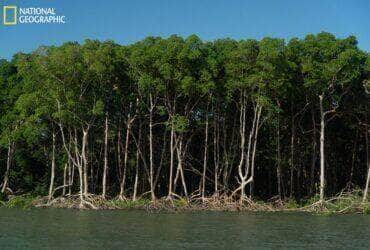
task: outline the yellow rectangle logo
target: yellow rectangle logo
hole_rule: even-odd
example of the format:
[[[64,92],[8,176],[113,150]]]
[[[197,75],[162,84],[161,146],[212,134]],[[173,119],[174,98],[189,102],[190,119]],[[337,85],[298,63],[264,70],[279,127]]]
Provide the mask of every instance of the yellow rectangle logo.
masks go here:
[[[3,21],[4,25],[16,25],[17,23],[17,7],[15,6],[4,6],[3,9]]]

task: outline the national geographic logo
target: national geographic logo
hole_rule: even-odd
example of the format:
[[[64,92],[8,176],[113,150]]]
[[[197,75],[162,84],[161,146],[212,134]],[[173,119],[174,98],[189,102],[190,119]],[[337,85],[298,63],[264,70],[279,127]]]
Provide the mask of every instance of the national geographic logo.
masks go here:
[[[3,6],[3,24],[6,25],[16,25],[17,23],[17,7],[15,6]]]
[[[46,7],[30,7],[8,6],[3,6],[3,25],[30,24],[66,24],[66,17],[63,15],[58,15],[55,8]]]

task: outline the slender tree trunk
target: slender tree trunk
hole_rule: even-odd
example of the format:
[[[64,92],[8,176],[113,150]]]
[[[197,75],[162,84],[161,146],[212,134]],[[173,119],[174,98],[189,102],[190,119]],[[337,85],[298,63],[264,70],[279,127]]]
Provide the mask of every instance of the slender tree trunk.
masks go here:
[[[323,109],[323,95],[321,95],[319,96],[320,102],[320,119],[321,117],[320,126],[320,202],[323,202],[324,200],[325,179],[325,157],[324,153],[325,135],[325,115]]]
[[[4,193],[8,187],[9,178],[9,174],[12,163],[13,154],[15,149],[15,143],[10,141],[9,139],[9,143],[7,157],[7,166],[6,171],[4,175],[4,178],[2,187],[1,192]]]
[[[68,159],[68,173],[69,183],[68,181],[69,186],[68,195],[70,195],[72,194],[72,190],[74,178],[74,174],[75,168],[74,163],[73,165],[69,156]],[[68,152],[70,152],[71,148],[71,135],[70,138],[68,149]]]
[[[139,135],[137,147],[136,154],[136,163],[135,176],[134,185],[133,196],[133,200],[134,202],[137,198],[137,193],[139,177],[140,158],[140,150],[141,132],[141,123],[139,126]]]
[[[174,159],[174,146],[175,148],[174,142],[174,138],[175,136],[173,116],[171,114],[171,124],[170,143],[170,166],[169,179],[168,198],[170,199],[172,198],[173,188],[173,177]]]
[[[120,184],[122,181],[122,175],[123,177],[122,171],[123,167],[121,157],[121,139],[122,141],[121,132],[121,126],[119,123],[119,126],[117,134],[117,171]]]
[[[83,174],[83,169],[81,160],[79,156],[78,147],[77,132],[75,129],[75,158],[76,160],[75,165],[77,165],[77,167],[79,174],[79,188],[80,202],[80,207],[83,207],[84,197],[83,193],[84,189]]]
[[[63,124],[59,123],[59,126],[62,138],[64,148],[68,155],[68,158],[72,161],[73,165],[77,166],[79,172],[80,182],[80,193],[79,191],[80,197],[80,207],[83,207],[84,200],[83,191],[83,172],[81,164],[79,159],[78,146],[77,133],[75,128],[75,137],[74,141],[75,147],[75,160],[73,157],[66,143],[66,142],[62,125]],[[60,103],[61,102],[57,101],[58,109],[60,112]],[[88,129],[85,131],[88,131],[89,127]],[[71,138],[71,134],[70,132],[70,136]]]
[[[314,109],[313,107],[311,111],[312,117],[313,132],[312,137],[312,155],[311,162],[310,181],[310,194],[313,195],[316,190],[314,190],[315,184],[315,172],[317,156],[316,147],[317,149],[317,143],[316,139],[317,137],[316,122]]]
[[[253,195],[254,180],[255,166],[255,159],[257,146],[259,127],[260,129],[260,119],[262,111],[262,106],[258,105],[257,108],[257,116],[255,128],[253,144],[253,147],[251,159],[251,168],[250,187],[250,196],[252,199]]]
[[[68,195],[71,195],[72,189],[72,171],[71,166],[69,158],[67,163],[68,169]]]
[[[364,192],[363,197],[363,202],[367,202],[368,191],[370,180],[370,163],[368,160],[368,170],[366,183]]]
[[[177,148],[178,167],[178,172],[180,175],[183,188],[184,194],[186,198],[187,199],[188,199],[188,195],[186,183],[183,168],[183,143],[182,136],[180,136]]]
[[[277,182],[278,194],[280,200],[282,198],[281,183],[281,166],[280,162],[281,162],[280,138],[280,115],[278,111],[277,118],[277,139],[276,137],[277,146],[276,150],[277,154]]]
[[[208,117],[208,109],[207,107],[206,114],[205,132],[204,153],[203,167],[202,180],[201,191],[202,201],[204,201],[205,197],[205,184],[206,178],[207,160],[208,142],[208,128],[209,124]],[[208,103],[207,106],[208,108]]]
[[[366,152],[367,166],[368,170],[366,182],[365,188],[363,196],[363,202],[367,202],[368,191],[370,180],[370,167],[369,150],[369,146],[368,133],[369,127],[368,129],[368,124],[366,121],[366,128],[365,126],[366,131],[365,132],[366,148]],[[367,116],[366,119],[367,121]]]
[[[128,158],[129,140],[131,128],[131,120],[129,115],[127,126],[125,142],[125,146],[124,163],[124,167],[123,171],[122,180],[120,186],[120,198],[123,199],[125,195],[124,196],[125,189],[125,185],[127,169]]]
[[[246,118],[245,91],[242,92],[241,100],[240,105],[241,103],[240,114],[240,138],[241,136],[240,143],[240,159],[238,167],[238,173],[240,181],[240,193],[241,191],[240,199],[240,203],[242,203],[245,196],[245,184],[246,186],[245,180],[246,178],[243,173],[243,169],[245,153],[245,128]]]
[[[292,117],[291,120],[291,135],[290,154],[290,198],[293,198],[294,192],[294,156],[295,138],[295,129],[296,131],[295,125],[295,121],[293,112],[291,112]]]
[[[66,187],[68,186],[67,183],[67,178],[68,164],[66,164],[68,163],[64,164],[63,175],[63,183],[62,196],[65,196],[66,194]]]
[[[217,131],[218,123],[216,116],[217,117],[215,114],[214,119],[214,133],[213,142],[214,148],[213,152],[214,160],[214,187],[215,193],[214,191],[214,196],[217,197],[219,196],[219,192],[218,188],[219,184],[218,182],[219,178],[219,172],[218,153],[218,135]]]
[[[87,153],[88,135],[88,131],[83,129],[82,147],[81,158],[82,158],[84,183],[84,195],[87,195],[88,193],[88,162]]]
[[[355,158],[356,154],[356,150],[358,139],[358,130],[356,130],[356,134],[354,144],[352,149],[352,153],[351,168],[350,175],[349,179],[348,184],[352,184],[354,172]]]
[[[108,124],[108,113],[106,113],[105,118],[105,130],[104,147],[104,168],[103,172],[102,189],[102,197],[105,198],[106,194],[106,184],[107,180],[108,162]]]
[[[48,198],[49,202],[51,201],[54,189],[54,185],[55,171],[55,134],[53,131],[52,138],[52,151],[51,168],[51,173],[50,180],[49,193]]]
[[[149,148],[150,168],[150,190],[152,202],[156,200],[154,182],[154,160],[153,156],[154,152],[153,147],[153,117],[154,105],[152,95],[150,92],[150,100],[149,119]]]

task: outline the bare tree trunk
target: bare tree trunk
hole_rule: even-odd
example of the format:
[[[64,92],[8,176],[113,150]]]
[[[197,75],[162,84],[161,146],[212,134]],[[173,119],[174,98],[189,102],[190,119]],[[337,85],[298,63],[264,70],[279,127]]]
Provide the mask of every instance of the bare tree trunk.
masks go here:
[[[9,139],[9,143],[7,157],[7,166],[6,171],[4,175],[4,178],[2,187],[1,191],[3,194],[6,190],[8,186],[9,178],[9,174],[12,163],[13,154],[15,149],[15,143],[13,142]]]
[[[214,160],[214,189],[215,191],[214,196],[217,197],[219,196],[219,192],[218,188],[219,184],[218,182],[219,178],[219,171],[218,152],[218,126],[217,111],[215,111],[214,118],[214,135],[213,139],[214,148],[213,152]],[[217,110],[217,107],[214,109]],[[217,103],[216,106],[218,105]]]
[[[55,171],[55,134],[53,131],[52,138],[52,151],[51,168],[51,175],[50,180],[49,193],[48,198],[49,202],[51,201],[54,189],[54,185]]]
[[[180,136],[177,148],[178,167],[178,172],[180,175],[183,188],[185,197],[188,199],[188,194],[185,179],[183,169],[183,158],[182,160],[183,154],[183,145],[182,136]]]
[[[246,112],[245,101],[242,101],[240,120],[241,128],[240,127],[241,135],[241,159],[239,164],[238,171],[240,181],[240,185],[234,192],[241,190],[240,203],[242,203],[245,196],[245,186],[248,184],[253,185],[254,179],[254,172],[255,158],[257,139],[260,120],[261,110],[262,112],[262,105],[256,104],[254,108],[254,116],[252,126],[250,130],[248,144],[247,155],[245,161],[245,166],[244,175],[242,169],[244,158],[245,131],[246,117]],[[252,185],[250,188],[250,194],[252,198],[253,187]],[[251,173],[248,172],[251,171]]]
[[[105,198],[106,194],[106,184],[107,180],[108,162],[108,124],[108,114],[106,111],[105,120],[105,131],[104,148],[104,168],[103,172],[102,189],[102,197]]]
[[[253,193],[254,182],[255,164],[255,158],[257,145],[259,128],[260,128],[260,119],[262,111],[262,106],[258,105],[257,108],[257,116],[255,128],[253,144],[253,147],[251,159],[251,168],[250,187],[250,196],[252,199]]]
[[[66,194],[66,187],[68,186],[67,183],[67,175],[68,165],[69,164],[65,163],[63,171],[63,184],[62,195],[65,196]]]
[[[314,189],[315,183],[315,171],[317,156],[316,152],[317,144],[316,137],[317,139],[316,130],[316,122],[315,115],[313,107],[311,111],[312,117],[313,130],[312,139],[313,146],[312,153],[311,163],[310,180],[310,192],[311,196],[315,191]]]
[[[121,132],[121,126],[119,123],[119,126],[117,134],[117,171],[120,182],[121,184],[122,180],[122,175],[123,177],[122,171],[123,165],[122,167],[121,152],[121,139],[122,141]]]
[[[75,158],[76,160],[75,165],[77,165],[77,167],[79,174],[79,180],[80,188],[79,186],[80,202],[80,207],[83,207],[84,198],[83,191],[84,190],[83,185],[84,185],[83,178],[83,171],[82,162],[81,162],[78,150],[78,143],[77,136],[77,132],[75,129]]]
[[[240,181],[240,186],[239,188],[241,193],[240,198],[240,202],[241,204],[245,196],[245,192],[244,188],[246,184],[245,181],[246,177],[243,173],[243,169],[245,153],[245,132],[246,114],[245,95],[245,91],[243,91],[242,94],[241,98],[240,117],[240,138],[241,136],[240,145],[240,159],[238,167],[238,173]]]
[[[325,177],[325,165],[324,167],[325,161],[324,149],[325,137],[325,115],[323,109],[323,95],[321,95],[319,96],[320,104],[320,115],[321,119],[320,124],[320,202],[323,202],[324,200]]]
[[[295,120],[292,112],[291,137],[290,154],[291,154],[290,159],[290,198],[293,198],[294,192],[294,155],[295,137]]]
[[[72,171],[71,166],[69,158],[67,163],[68,169],[68,195],[71,195],[72,189]]]
[[[70,195],[72,194],[72,190],[74,178],[74,174],[75,168],[74,163],[73,165],[69,156],[68,159],[68,177],[69,181],[68,182],[69,186],[68,195]],[[68,149],[69,153],[71,149],[71,137],[70,139]],[[63,136],[64,138],[64,135]]]
[[[136,156],[136,161],[135,178],[134,184],[133,197],[133,201],[136,201],[137,197],[137,192],[139,176],[140,158],[140,152],[141,134],[141,123],[139,126],[139,136],[137,145]]]
[[[354,173],[354,168],[355,162],[356,150],[358,139],[358,130],[356,130],[356,135],[354,143],[352,150],[352,154],[351,167],[350,175],[349,179],[348,184],[352,184],[353,177]]]
[[[202,201],[204,201],[205,197],[205,184],[206,178],[207,160],[208,140],[208,128],[209,124],[208,117],[208,109],[207,107],[206,113],[206,117],[205,132],[204,152],[203,169],[202,178],[202,182],[201,191]],[[207,106],[208,107],[208,103]]]
[[[366,155],[368,171],[367,176],[365,188],[363,196],[363,202],[367,202],[368,191],[370,180],[370,167],[369,150],[369,146],[368,133],[369,127],[368,129],[368,124],[366,121],[366,125],[365,127],[366,131],[365,131],[366,149]],[[367,116],[366,119],[367,121]]]
[[[276,150],[277,154],[277,182],[278,194],[280,200],[282,198],[281,183],[281,167],[280,160],[281,162],[280,147],[280,117],[279,112],[278,110],[277,125],[277,139],[276,137],[277,142],[277,146]]]
[[[370,164],[368,160],[368,171],[366,183],[364,192],[363,197],[363,202],[366,202],[367,201],[368,191],[370,180]]]
[[[174,159],[174,146],[175,148],[174,142],[174,138],[175,136],[173,116],[171,116],[171,126],[170,143],[170,165],[169,180],[168,197],[170,199],[172,198],[173,188],[173,177]]]
[[[153,147],[153,117],[154,105],[152,95],[150,92],[150,96],[149,121],[149,145],[150,157],[149,155],[150,161],[150,188],[152,202],[156,200],[154,182],[154,160],[153,156],[154,152]]]
[[[131,128],[131,121],[130,116],[129,114],[127,125],[126,135],[125,142],[125,146],[124,163],[124,167],[123,171],[122,180],[120,186],[120,194],[119,196],[122,200],[124,197],[126,176],[127,170],[128,155],[129,143],[129,139]]]
[[[83,207],[84,200],[83,191],[83,171],[82,167],[81,162],[79,159],[78,147],[77,132],[75,128],[75,136],[74,140],[75,148],[75,160],[73,157],[70,150],[67,145],[66,142],[62,125],[61,123],[58,123],[60,130],[62,138],[64,148],[68,155],[68,157],[72,162],[74,166],[77,166],[79,174],[80,184],[80,193],[79,191],[80,199],[80,207]],[[57,101],[58,109],[60,112],[60,103],[61,102]],[[89,130],[89,126],[86,130],[87,131]],[[71,134],[70,132],[70,136],[71,138]],[[73,181],[73,176],[72,179]]]
[[[81,155],[83,168],[84,186],[84,195],[87,195],[88,193],[88,164],[87,153],[88,135],[88,131],[84,129],[83,130],[82,146]]]

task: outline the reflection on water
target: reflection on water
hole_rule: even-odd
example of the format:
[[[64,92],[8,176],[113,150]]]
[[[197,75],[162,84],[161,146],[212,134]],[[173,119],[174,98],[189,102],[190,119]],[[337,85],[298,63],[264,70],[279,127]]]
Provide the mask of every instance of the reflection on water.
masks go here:
[[[151,214],[139,211],[85,211],[54,209],[35,209],[26,211],[13,209],[0,209],[0,249],[144,249],[244,249],[267,248],[289,248],[293,249],[302,248],[337,248],[370,249],[370,216],[362,215],[325,216],[291,213],[260,213],[256,214],[244,213],[203,212],[175,214],[167,213]]]

